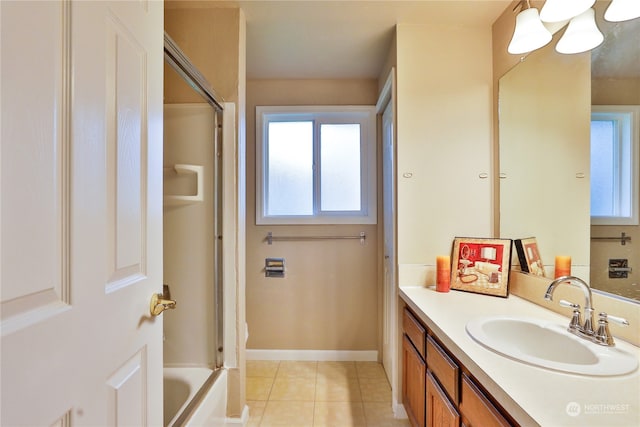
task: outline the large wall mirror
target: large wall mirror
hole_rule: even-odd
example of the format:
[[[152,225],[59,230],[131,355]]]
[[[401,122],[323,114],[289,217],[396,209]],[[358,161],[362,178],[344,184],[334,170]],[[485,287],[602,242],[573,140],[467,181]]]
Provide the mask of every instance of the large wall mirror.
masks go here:
[[[555,255],[568,255],[572,257],[572,273],[587,280],[596,289],[640,301],[640,226],[590,226],[590,122],[592,105],[640,105],[640,19],[618,23],[606,23],[602,18],[607,3],[598,1],[595,6],[598,24],[605,37],[605,42],[593,51],[575,55],[563,55],[555,52],[555,45],[563,30],[558,33],[549,45],[530,54],[499,80],[500,236],[511,238],[536,237],[548,275],[552,275]],[[609,279],[609,259],[627,259],[631,271],[626,278]],[[623,232],[632,239],[623,246],[620,240],[592,240],[591,237],[618,237]]]

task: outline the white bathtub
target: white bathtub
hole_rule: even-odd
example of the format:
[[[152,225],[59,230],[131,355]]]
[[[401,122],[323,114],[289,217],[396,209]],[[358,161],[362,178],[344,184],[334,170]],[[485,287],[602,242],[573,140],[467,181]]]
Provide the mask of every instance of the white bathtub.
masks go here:
[[[226,410],[226,397],[227,381],[226,370],[222,369],[215,372],[207,368],[186,367],[176,368],[164,368],[164,427],[183,426],[224,426]]]

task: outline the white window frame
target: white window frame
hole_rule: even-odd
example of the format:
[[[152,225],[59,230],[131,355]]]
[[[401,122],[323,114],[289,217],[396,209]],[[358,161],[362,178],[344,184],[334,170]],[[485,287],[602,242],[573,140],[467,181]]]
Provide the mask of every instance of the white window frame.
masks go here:
[[[591,120],[603,119],[604,120],[613,120],[618,122],[619,134],[619,145],[618,150],[620,157],[624,151],[622,145],[630,142],[630,146],[626,148],[630,154],[631,164],[631,169],[630,173],[631,181],[629,184],[630,188],[631,216],[591,216],[591,225],[638,225],[639,221],[640,199],[639,195],[640,191],[640,106],[634,105],[592,105]],[[621,162],[624,160],[621,156],[619,161]]]
[[[256,225],[345,224],[377,224],[376,131],[376,106],[256,106]],[[314,215],[267,215],[266,204],[268,191],[266,154],[268,125],[270,121],[314,121]],[[361,210],[353,212],[341,211],[336,212],[320,211],[320,187],[318,159],[319,155],[316,147],[318,136],[316,125],[324,124],[361,123]]]

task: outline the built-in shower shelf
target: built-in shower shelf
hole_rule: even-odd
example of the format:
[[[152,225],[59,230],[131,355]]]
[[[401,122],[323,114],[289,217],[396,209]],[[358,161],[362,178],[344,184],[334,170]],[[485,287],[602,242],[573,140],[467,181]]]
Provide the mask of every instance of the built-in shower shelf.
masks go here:
[[[204,167],[199,165],[177,164],[170,168],[165,168],[165,170],[173,170],[178,175],[195,175],[196,183],[196,195],[164,195],[164,206],[170,206],[183,205],[202,202],[204,200],[203,193]]]

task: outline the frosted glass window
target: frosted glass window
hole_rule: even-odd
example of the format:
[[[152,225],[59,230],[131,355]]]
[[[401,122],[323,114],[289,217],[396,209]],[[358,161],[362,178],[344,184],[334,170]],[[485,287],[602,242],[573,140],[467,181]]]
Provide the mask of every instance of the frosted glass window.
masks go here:
[[[301,224],[373,224],[377,223],[376,178],[376,115],[374,106],[257,106],[256,111],[256,224],[294,225]]]
[[[267,211],[268,215],[313,215],[313,122],[307,121],[305,122],[270,122],[268,128],[268,135],[269,141],[267,150],[268,186]]]
[[[360,211],[361,207],[361,153],[360,124],[323,124],[320,128],[321,202],[321,211]]]
[[[615,122],[610,120],[606,121],[592,121],[591,126],[591,216],[612,216],[614,213],[614,190],[616,181],[614,172],[616,163],[615,155],[617,150],[614,149],[615,139]]]
[[[591,120],[591,222],[595,225],[638,225],[638,198],[640,178],[638,154],[639,150],[640,107],[634,106],[593,106]]]

